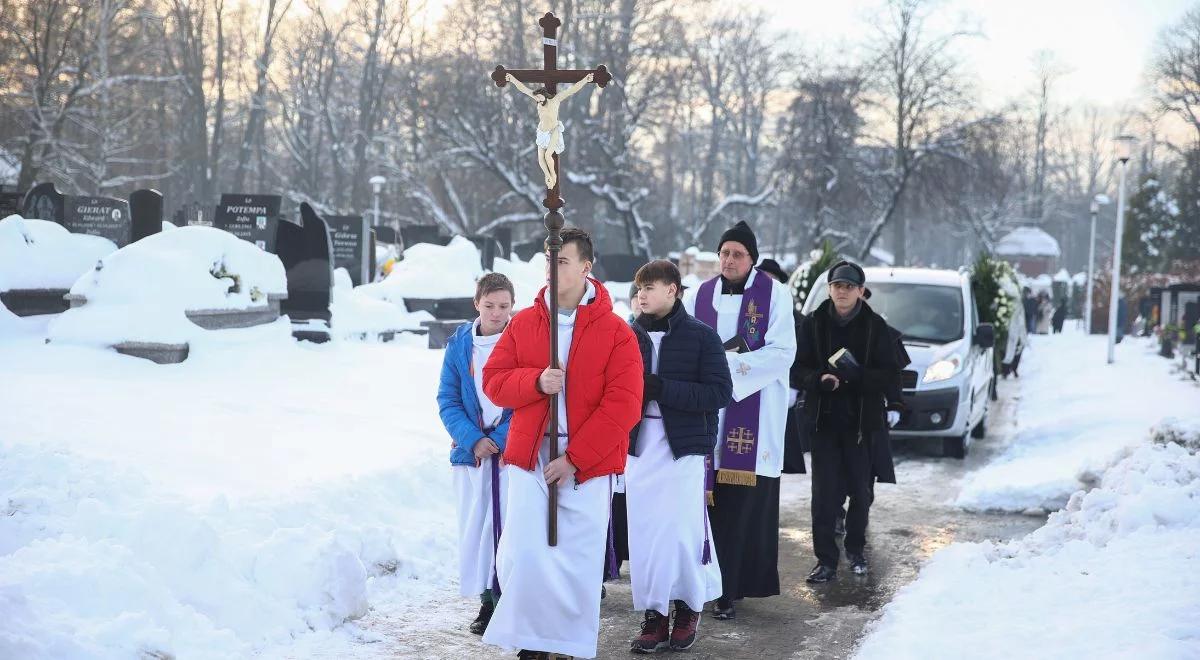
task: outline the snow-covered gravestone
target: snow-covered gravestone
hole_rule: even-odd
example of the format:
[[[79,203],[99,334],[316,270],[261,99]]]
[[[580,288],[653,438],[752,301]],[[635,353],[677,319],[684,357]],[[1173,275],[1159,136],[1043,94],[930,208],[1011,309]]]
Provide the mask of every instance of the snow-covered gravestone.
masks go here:
[[[64,297],[78,278],[96,265],[97,261],[117,250],[117,246],[110,240],[101,237],[69,233],[63,226],[52,221],[23,218],[17,214],[0,219],[0,303],[18,316],[27,316],[62,313],[69,307]]]
[[[255,245],[263,250],[274,253],[275,249],[274,241],[283,199],[279,195],[237,194],[227,193],[222,195],[213,220],[213,226],[228,232]]]
[[[187,227],[152,235],[106,256],[73,284],[69,297],[72,308],[50,322],[47,342],[79,344],[107,348],[160,363],[183,362],[196,344],[241,340],[256,340],[264,336],[287,339],[288,327],[273,323],[280,315],[280,301],[286,297],[287,289],[284,268],[277,257],[222,231],[205,227]],[[219,331],[265,325],[260,334],[231,336]]]

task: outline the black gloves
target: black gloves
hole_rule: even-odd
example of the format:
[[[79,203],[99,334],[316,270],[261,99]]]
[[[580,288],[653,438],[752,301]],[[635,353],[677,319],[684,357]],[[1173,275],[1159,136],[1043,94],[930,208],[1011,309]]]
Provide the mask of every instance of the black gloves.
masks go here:
[[[662,394],[662,379],[654,374],[644,374],[644,389],[643,400],[656,400]]]

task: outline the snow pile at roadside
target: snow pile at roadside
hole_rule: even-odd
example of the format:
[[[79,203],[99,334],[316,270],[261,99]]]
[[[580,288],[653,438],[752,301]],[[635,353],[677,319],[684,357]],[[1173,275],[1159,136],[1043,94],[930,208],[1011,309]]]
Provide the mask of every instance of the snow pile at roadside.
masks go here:
[[[1051,515],[1046,525],[1022,539],[1004,543],[956,543],[937,553],[923,569],[915,582],[900,590],[858,648],[857,658],[1073,658],[1110,657],[1169,658],[1200,657],[1200,454],[1200,423],[1169,425],[1155,431],[1156,441],[1133,450],[1103,474],[1096,489],[1073,494],[1064,510]],[[1168,437],[1183,439],[1187,447],[1163,439]]]
[[[1147,429],[1164,417],[1200,409],[1200,389],[1171,375],[1166,362],[1154,354],[1150,343],[1130,337],[1118,346],[1115,364],[1105,364],[1105,336],[1086,336],[1076,330],[1057,335],[1032,335],[1021,365],[1018,429],[1012,445],[993,461],[967,476],[955,504],[968,510],[1051,511],[1061,508],[1075,490],[1088,487],[1130,447],[1142,443]]]
[[[103,258],[93,270],[80,277],[71,288],[71,293],[86,296],[87,304],[63,313],[49,325],[50,341],[108,347],[126,341],[185,343],[202,338],[208,332],[188,320],[184,311],[205,310],[237,310],[268,306],[268,295],[287,293],[285,270],[278,258],[226,232],[208,227],[194,226],[151,235]]]
[[[242,658],[323,637],[362,639],[353,622],[381,598],[409,601],[454,583],[456,543],[446,440],[433,401],[438,379],[410,376],[436,374],[442,357],[417,338],[385,344],[331,343],[316,347],[289,342],[206,350],[182,364],[165,368],[121,355],[33,341],[0,343],[0,363],[10,368],[0,389],[12,415],[0,415],[0,658]]]
[[[81,275],[94,268],[98,260],[116,251],[116,244],[102,237],[71,233],[58,223],[34,219],[25,219],[17,215],[11,215],[0,221],[0,291],[23,289],[69,289]]]

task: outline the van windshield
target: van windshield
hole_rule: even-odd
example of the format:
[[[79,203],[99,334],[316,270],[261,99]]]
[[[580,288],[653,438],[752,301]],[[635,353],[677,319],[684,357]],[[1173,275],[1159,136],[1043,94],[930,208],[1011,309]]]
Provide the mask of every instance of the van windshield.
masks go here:
[[[904,339],[916,342],[943,344],[963,338],[963,303],[961,289],[953,286],[901,283],[897,282],[881,282],[867,285],[872,294],[868,302],[872,309],[879,314],[893,327],[903,333]],[[817,286],[807,308],[810,312],[828,297],[828,286]]]

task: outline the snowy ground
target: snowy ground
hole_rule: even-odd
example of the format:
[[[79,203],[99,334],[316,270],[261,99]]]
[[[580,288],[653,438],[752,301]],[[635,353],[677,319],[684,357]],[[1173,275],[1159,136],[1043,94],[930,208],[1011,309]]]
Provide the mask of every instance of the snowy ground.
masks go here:
[[[0,318],[0,556],[0,658],[259,657],[277,658],[468,657],[482,652],[477,639],[463,629],[476,606],[456,596],[452,504],[445,435],[437,418],[434,394],[441,355],[413,336],[392,344],[297,344],[276,326],[229,333],[225,341],[201,344],[183,365],[158,365],[90,347],[43,344],[47,319]],[[788,478],[784,597],[746,604],[747,621],[723,628],[706,621],[701,657],[742,657],[742,634],[767,643],[756,657],[772,657],[778,648],[800,649],[798,657],[829,657],[828,634],[838,638],[841,658],[867,619],[930,559],[916,582],[901,590],[860,650],[864,657],[954,657],[1031,642],[1018,657],[1121,654],[1116,638],[1136,622],[1148,657],[1178,657],[1197,650],[1199,516],[1196,455],[1146,441],[1164,401],[1200,402],[1200,391],[1167,377],[1167,365],[1136,340],[1120,345],[1117,369],[1079,371],[1086,359],[1103,363],[1103,345],[1094,339],[1038,337],[1018,383],[1004,383],[1001,411],[1015,400],[1020,415],[998,414],[992,432],[965,463],[901,456],[902,486],[881,488],[871,537],[877,560],[871,581],[816,592],[801,585],[808,564],[805,507],[806,477]],[[1102,476],[1096,489],[1029,537],[1008,544],[953,542],[1024,535],[1039,519],[976,513],[953,506],[956,491],[985,493],[995,471],[1022,459],[1038,469],[1025,488],[988,494],[989,509],[1024,510],[1026,491],[1042,494],[1039,505],[1081,485],[1079,464]],[[628,583],[617,583],[606,601],[602,648],[622,655],[637,615],[628,611]],[[1147,385],[1159,392],[1125,406],[1115,379]],[[1092,436],[1062,430],[1088,423],[1112,441],[1083,443]],[[782,606],[807,623],[798,628],[770,618]],[[1071,401],[1088,398],[1086,410],[1109,417],[1093,424]],[[1114,452],[1130,458],[1103,473]],[[1053,653],[1064,638],[1085,640]],[[1056,416],[1048,409],[1056,401],[1069,408]],[[1129,437],[1106,431],[1128,427]]]
[[[1020,384],[1019,434],[1000,459],[967,478],[958,502],[966,506],[1005,510],[1037,509],[1062,501],[1066,508],[1051,515],[1044,528],[1007,543],[954,543],[934,555],[913,583],[900,590],[857,649],[859,658],[995,657],[1050,658],[1113,657],[1200,658],[1200,439],[1200,387],[1171,375],[1170,363],[1153,355],[1149,341],[1132,339],[1118,346],[1116,366],[1105,366],[1103,337],[1036,337]],[[1158,422],[1169,415],[1184,416],[1184,422]]]
[[[306,656],[363,640],[354,624],[341,624],[393,599],[415,602],[452,581],[454,538],[446,441],[433,403],[441,352],[425,350],[423,337],[392,344],[298,344],[269,330],[252,342],[203,347],[183,364],[164,366],[98,349],[41,344],[45,319],[19,319],[1,340],[0,419],[0,658],[123,658],[172,654],[182,657]]]

